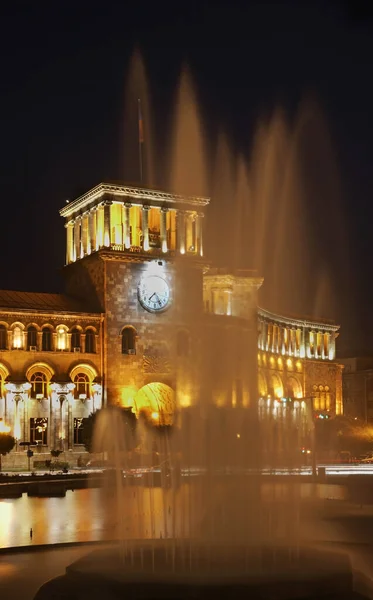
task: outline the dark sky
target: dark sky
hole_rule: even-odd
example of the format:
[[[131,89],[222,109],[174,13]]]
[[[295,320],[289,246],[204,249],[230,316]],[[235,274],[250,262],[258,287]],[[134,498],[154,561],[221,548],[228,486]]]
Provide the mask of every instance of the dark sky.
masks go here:
[[[312,235],[317,236],[317,223],[322,213],[323,235],[329,235],[333,251],[329,269],[338,271],[334,293],[335,317],[342,325],[341,346],[352,351],[373,351],[369,343],[373,330],[371,311],[371,258],[373,179],[373,85],[373,24],[368,3],[291,2],[287,3],[211,2],[168,3],[143,1],[117,3],[55,2],[9,2],[0,11],[1,161],[0,193],[2,208],[0,284],[2,288],[38,291],[62,291],[62,281],[57,271],[64,263],[64,226],[57,212],[66,201],[102,180],[122,180],[121,162],[126,71],[135,45],[143,52],[153,86],[159,97],[170,98],[182,63],[189,63],[198,84],[201,101],[209,122],[222,124],[229,132],[237,149],[247,148],[258,119],[281,104],[291,115],[307,93],[317,97],[329,128],[338,167],[339,183],[343,192],[337,206],[317,206],[313,215]],[[158,100],[158,122],[171,110],[166,101],[163,106]],[[336,219],[343,223],[342,236],[332,237]],[[323,261],[328,262],[327,249]]]

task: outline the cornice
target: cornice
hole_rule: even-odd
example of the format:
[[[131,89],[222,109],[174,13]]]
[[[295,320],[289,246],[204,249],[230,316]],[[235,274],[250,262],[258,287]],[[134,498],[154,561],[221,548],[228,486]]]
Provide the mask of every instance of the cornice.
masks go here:
[[[84,319],[92,321],[100,321],[101,319],[102,313],[69,312],[63,312],[52,311],[48,312],[44,311],[39,311],[28,309],[18,309],[14,310],[7,308],[5,309],[0,307],[0,321],[3,317],[8,318],[14,317],[16,316],[21,317],[25,315],[29,316],[44,317],[48,318],[52,317],[54,319],[60,318],[64,320],[69,320]]]
[[[281,323],[287,325],[292,325],[312,329],[317,329],[321,331],[328,331],[337,332],[341,326],[331,323],[327,323],[314,320],[306,319],[300,319],[279,315],[258,307],[258,316],[263,318],[265,320],[271,322]]]
[[[150,202],[154,201],[158,204],[166,203],[171,204],[183,204],[203,207],[209,204],[210,199],[206,197],[190,196],[185,196],[161,191],[111,183],[101,183],[96,186],[75,200],[69,203],[60,210],[60,215],[67,218],[72,216],[78,212],[90,208],[91,203],[96,203],[102,197],[109,195],[121,198],[121,202],[125,199],[132,199],[138,203]]]

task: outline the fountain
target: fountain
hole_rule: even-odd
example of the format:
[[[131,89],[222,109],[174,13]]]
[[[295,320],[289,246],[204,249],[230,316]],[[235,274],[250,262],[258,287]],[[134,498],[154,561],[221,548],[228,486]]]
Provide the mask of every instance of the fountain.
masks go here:
[[[205,347],[205,356],[195,358],[195,367],[202,370],[202,402],[184,404],[182,372],[176,386],[176,403],[171,427],[169,421],[158,427],[152,427],[139,417],[136,433],[129,427],[120,408],[110,406],[102,411],[96,426],[94,443],[97,452],[107,452],[115,466],[107,475],[106,486],[109,494],[115,496],[117,513],[115,540],[109,549],[96,550],[68,567],[65,575],[44,585],[34,599],[42,600],[56,596],[63,598],[152,598],[229,597],[291,598],[351,597],[352,577],[348,557],[313,547],[304,542],[300,519],[300,489],[289,485],[279,492],[275,485],[266,492],[261,471],[261,450],[267,440],[261,438],[256,402],[250,401],[257,396],[256,371],[251,372],[250,398],[237,403],[238,390],[229,404],[216,398],[216,381],[232,368],[231,362],[240,362],[245,351],[244,336],[250,331],[253,345],[248,350],[255,352],[255,319],[234,330],[232,347],[236,350],[216,364],[211,358],[217,350],[213,335]],[[265,161],[259,160],[259,175],[251,178],[242,157],[234,157],[225,138],[221,135],[216,156],[215,183],[217,195],[223,193],[236,208],[237,219],[231,218],[231,226],[235,233],[224,251],[231,268],[245,267],[242,254],[248,250],[244,223],[257,219],[258,231],[250,251],[258,265],[264,266],[258,248],[268,224],[268,206],[275,187],[280,187],[285,199],[293,182],[286,170],[277,169],[277,161],[282,161],[284,149],[278,148],[276,139],[284,140],[282,119],[278,118],[270,132],[270,152]],[[208,180],[201,124],[189,74],[184,73],[180,85],[173,139],[173,164],[169,178],[170,187],[188,193],[201,193]],[[141,439],[142,450],[138,456],[137,471],[142,473],[142,486],[135,485],[129,474],[129,451],[135,444],[134,435]],[[262,198],[254,213],[246,201],[261,183]],[[265,137],[260,134],[255,156],[261,156]],[[297,457],[288,451],[287,466],[297,466]],[[203,317],[200,325],[208,329],[214,316]],[[217,229],[224,231],[222,216],[215,214]],[[215,331],[222,335],[227,323],[223,318]],[[126,492],[133,485],[133,495],[130,508]],[[282,245],[283,239],[275,237],[275,246]],[[157,448],[157,466],[151,451]],[[132,535],[129,534],[128,518],[132,521]],[[275,172],[286,180],[273,178]],[[219,249],[211,248],[220,259]],[[276,466],[276,455],[269,457]]]

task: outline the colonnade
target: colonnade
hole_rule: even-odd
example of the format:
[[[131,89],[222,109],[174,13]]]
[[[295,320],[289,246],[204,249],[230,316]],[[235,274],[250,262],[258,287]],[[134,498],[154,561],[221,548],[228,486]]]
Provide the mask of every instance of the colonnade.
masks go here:
[[[335,330],[318,329],[315,322],[314,327],[295,324],[278,323],[265,320],[259,320],[260,325],[258,343],[258,348],[264,351],[295,357],[306,358],[334,360],[335,356]]]
[[[128,202],[114,202],[110,200],[105,200],[100,204],[76,216],[65,224],[67,232],[66,257],[66,265],[104,247],[122,251],[127,250],[134,252],[139,251],[148,251],[156,248],[165,253],[169,251],[177,251],[181,254],[188,254],[203,255],[202,222],[203,214],[195,211],[135,204]]]
[[[36,421],[40,427],[41,422],[45,432],[41,445],[46,447],[64,450],[71,449],[76,445],[81,445],[82,441],[77,439],[76,430],[78,424],[77,420],[87,417],[91,413],[102,407],[102,387],[98,384],[93,385],[91,396],[84,401],[74,400],[73,389],[75,385],[71,383],[53,383],[48,397],[40,401],[29,396],[31,384],[27,383],[8,383],[4,394],[0,401],[0,415],[3,420],[11,429],[11,434],[16,438],[17,444],[16,450],[20,450],[19,442],[32,442],[32,422]]]

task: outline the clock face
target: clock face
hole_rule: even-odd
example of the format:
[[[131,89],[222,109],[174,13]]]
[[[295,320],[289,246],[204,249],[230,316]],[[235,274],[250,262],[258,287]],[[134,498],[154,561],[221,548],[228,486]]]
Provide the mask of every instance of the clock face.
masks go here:
[[[170,298],[170,289],[166,281],[161,277],[154,275],[142,279],[138,289],[138,295],[141,305],[146,309],[152,312],[155,312],[163,310],[168,306]]]

